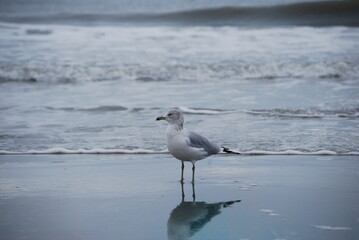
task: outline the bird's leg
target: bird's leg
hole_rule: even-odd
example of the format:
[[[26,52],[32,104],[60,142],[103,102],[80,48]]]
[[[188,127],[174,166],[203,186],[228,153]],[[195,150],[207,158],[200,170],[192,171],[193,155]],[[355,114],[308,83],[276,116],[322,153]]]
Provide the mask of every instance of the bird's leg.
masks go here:
[[[191,163],[193,164],[192,171],[192,183],[194,183],[195,170],[195,166],[194,162]]]
[[[182,181],[181,180],[181,185],[182,197],[182,201],[183,203],[185,198],[184,189],[184,185]]]
[[[184,163],[182,160],[181,171],[181,179],[180,181],[183,185],[184,179],[183,175],[184,173]]]
[[[193,192],[192,197],[194,203],[195,201],[196,196],[195,191],[195,184],[196,183],[192,182],[192,194]]]

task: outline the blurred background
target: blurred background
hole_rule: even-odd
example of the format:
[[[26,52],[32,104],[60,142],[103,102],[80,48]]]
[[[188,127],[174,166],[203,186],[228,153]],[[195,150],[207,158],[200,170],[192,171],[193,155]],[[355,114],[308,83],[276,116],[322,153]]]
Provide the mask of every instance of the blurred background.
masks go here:
[[[70,152],[82,149],[100,152],[112,151],[121,152],[162,151],[166,149],[165,136],[166,123],[155,122],[156,117],[176,107],[184,111],[187,129],[195,129],[215,142],[243,152],[266,153],[293,151],[299,154],[315,153],[352,154],[359,153],[359,1],[267,0],[182,0],[131,0],[75,0],[1,0],[0,7],[0,153],[19,152]]]

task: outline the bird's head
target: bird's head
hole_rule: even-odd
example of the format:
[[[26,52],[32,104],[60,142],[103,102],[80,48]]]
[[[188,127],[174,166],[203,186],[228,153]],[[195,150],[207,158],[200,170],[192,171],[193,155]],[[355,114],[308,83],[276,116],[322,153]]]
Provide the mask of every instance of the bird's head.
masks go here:
[[[161,116],[156,118],[157,121],[161,120],[165,120],[171,124],[183,125],[184,121],[183,115],[181,111],[174,109],[169,111],[168,112],[165,116]]]

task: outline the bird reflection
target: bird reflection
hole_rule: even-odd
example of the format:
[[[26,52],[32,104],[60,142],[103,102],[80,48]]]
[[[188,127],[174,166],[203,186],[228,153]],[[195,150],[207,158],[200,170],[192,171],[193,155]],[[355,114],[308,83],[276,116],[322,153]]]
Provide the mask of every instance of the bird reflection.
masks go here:
[[[194,183],[192,183],[192,201],[185,201],[184,187],[182,182],[181,184],[182,194],[182,201],[177,207],[173,209],[168,220],[167,224],[167,228],[168,240],[183,240],[188,239],[205,226],[212,218],[221,213],[221,209],[229,206],[233,204],[242,201],[240,200],[229,201],[223,202],[212,203],[200,202],[196,202],[195,187]]]

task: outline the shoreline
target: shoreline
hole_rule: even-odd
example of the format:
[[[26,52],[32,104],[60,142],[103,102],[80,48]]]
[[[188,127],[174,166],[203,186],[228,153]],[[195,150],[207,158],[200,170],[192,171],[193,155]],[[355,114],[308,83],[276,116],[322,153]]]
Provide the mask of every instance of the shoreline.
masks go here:
[[[116,154],[169,154],[168,150],[164,149],[164,150],[138,149],[96,149],[98,148],[90,149],[81,149],[83,148],[72,150],[74,149],[58,148],[51,148],[46,150],[31,150],[24,152],[0,150],[0,155],[16,155],[20,156],[37,155],[69,155],[86,154],[90,155],[95,154],[99,155]],[[278,151],[258,150],[244,151],[240,151],[235,149],[234,151],[239,153],[239,155],[246,156],[267,156],[265,155],[272,156],[359,156],[359,152],[352,152],[338,153],[334,151],[330,150],[320,150],[309,152],[302,151],[289,149],[290,150]],[[223,152],[218,153],[221,154],[228,154]]]

